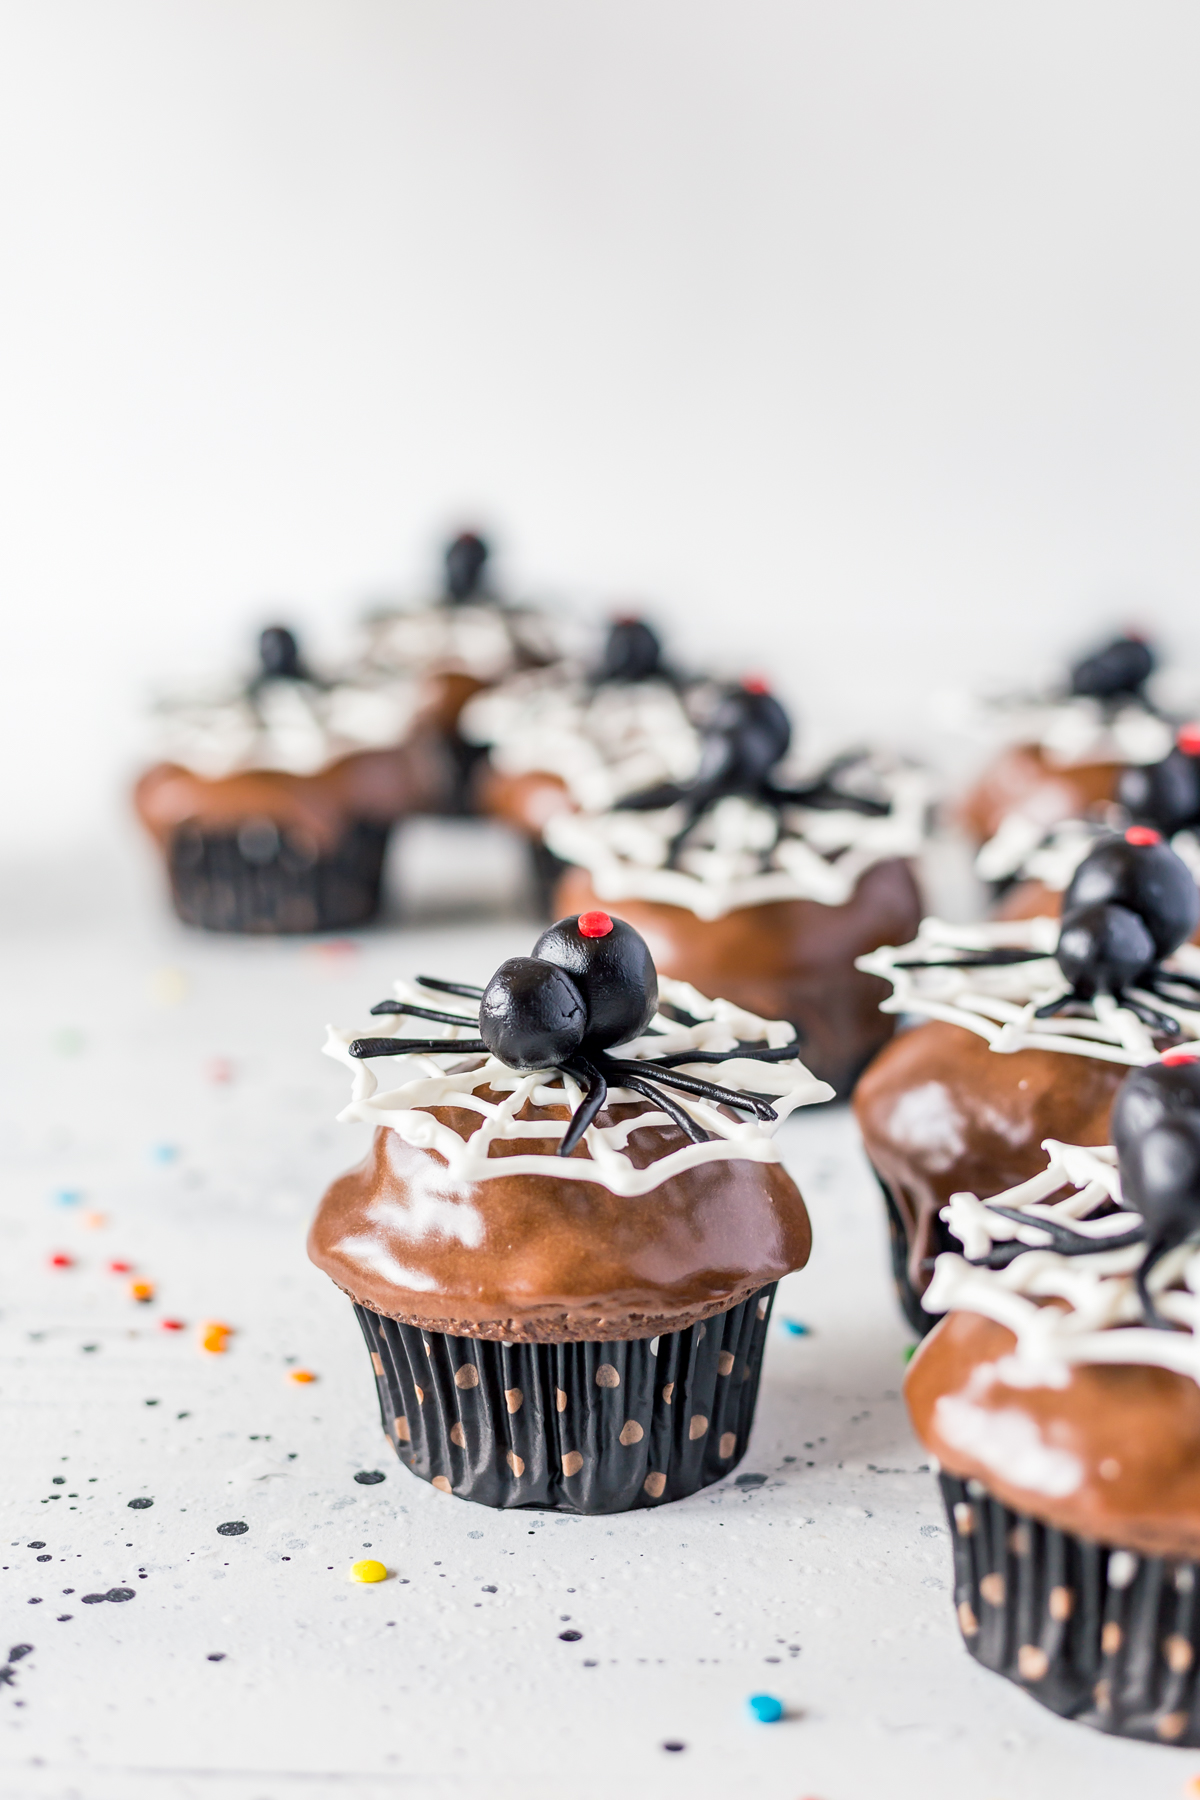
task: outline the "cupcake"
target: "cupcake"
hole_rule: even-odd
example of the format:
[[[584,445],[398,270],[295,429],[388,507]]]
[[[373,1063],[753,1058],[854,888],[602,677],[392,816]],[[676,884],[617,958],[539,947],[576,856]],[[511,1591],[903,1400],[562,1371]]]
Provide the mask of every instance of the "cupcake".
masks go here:
[[[1011,1190],[956,1193],[945,1212],[954,1249],[939,1257],[925,1305],[945,1317],[919,1349],[904,1389],[917,1435],[937,1460],[953,1544],[957,1617],[970,1654],[1059,1714],[1116,1735],[1176,1745],[1200,1746],[1200,1251],[1200,1062],[1194,1052],[1176,1053],[1127,1075],[1112,1107],[1113,1144],[1072,1145],[1048,1140],[1037,1173]]]
[[[557,911],[605,907],[618,913],[646,937],[659,969],[765,1016],[784,1018],[795,1026],[807,1064],[843,1094],[867,1060],[892,1033],[893,1021],[878,1010],[886,990],[854,965],[865,950],[906,939],[917,929],[921,907],[911,859],[922,846],[926,786],[920,773],[863,753],[842,758],[808,779],[785,783],[777,772],[790,746],[790,724],[779,702],[756,683],[723,691],[704,730],[697,773],[689,783],[667,782],[620,801],[608,811],[555,816],[545,829],[548,848],[571,865],[555,892]]]
[[[367,669],[326,679],[305,666],[291,631],[276,625],[260,634],[260,670],[246,683],[164,701],[155,714],[160,759],[138,780],[134,796],[136,811],[164,854],[175,910],[185,923],[213,930],[277,934],[339,929],[366,922],[378,911],[383,858],[390,826],[400,815],[434,805],[451,780],[448,763],[424,713],[417,684]]]
[[[461,718],[462,736],[487,752],[476,774],[476,810],[507,824],[529,839],[543,896],[548,906],[552,881],[562,874],[563,863],[544,847],[542,835],[550,818],[563,811],[603,812],[627,796],[663,782],[688,782],[696,774],[701,740],[696,722],[715,691],[711,682],[686,681],[664,663],[659,637],[643,619],[622,617],[611,625],[598,664],[592,671],[568,660],[520,673],[469,701]]]
[[[830,1097],[798,1060],[791,1030],[657,976],[646,945],[633,929],[597,911],[552,925],[528,956],[507,960],[484,988],[423,977],[373,1008],[378,1037],[330,1031],[327,1051],[355,1071],[353,1098],[341,1118],[372,1123],[376,1135],[366,1160],[327,1190],[310,1233],[309,1255],[353,1300],[375,1371],[384,1429],[403,1463],[442,1491],[489,1505],[591,1513],[629,1510],[679,1498],[725,1476],[743,1456],[751,1424],[770,1307],[777,1279],[807,1262],[811,1237],[803,1200],[779,1160],[771,1133],[792,1108]]]
[[[930,1327],[921,1303],[938,1253],[947,1248],[941,1214],[953,1193],[963,1189],[989,1195],[1033,1177],[1040,1169],[1040,1146],[1045,1139],[1097,1144],[1107,1141],[1113,1096],[1129,1067],[1151,1063],[1163,1049],[1200,1038],[1200,951],[1185,941],[1200,920],[1200,894],[1188,869],[1154,831],[1138,827],[1105,838],[1082,860],[1064,894],[1062,917],[956,926],[926,919],[914,943],[865,956],[860,966],[894,986],[886,1010],[928,1021],[902,1033],[880,1053],[857,1085],[854,1104],[865,1147],[884,1194],[892,1237],[893,1265],[902,1308],[918,1333]]]
[[[459,716],[470,697],[520,670],[552,662],[558,655],[554,630],[545,614],[498,599],[488,586],[489,545],[474,532],[463,532],[445,548],[442,592],[433,603],[418,608],[382,611],[367,621],[366,661],[378,669],[421,679],[424,699],[456,758],[457,774],[452,811],[468,811],[470,783],[479,748],[467,744],[458,731]]]
[[[1006,743],[957,808],[960,821],[977,844],[991,847],[982,864],[1015,863],[1034,849],[1045,832],[1064,820],[1099,815],[1115,799],[1119,774],[1126,765],[1159,761],[1171,747],[1172,728],[1159,714],[1146,690],[1157,663],[1151,647],[1140,637],[1121,636],[1079,660],[1070,671],[1065,688],[1039,697],[1006,697],[985,704],[980,722],[988,736],[1000,735]]]

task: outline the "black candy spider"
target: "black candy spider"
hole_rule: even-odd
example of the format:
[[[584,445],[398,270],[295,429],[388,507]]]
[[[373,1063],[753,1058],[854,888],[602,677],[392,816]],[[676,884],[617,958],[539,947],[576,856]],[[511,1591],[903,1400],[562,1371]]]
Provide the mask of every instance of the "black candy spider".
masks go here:
[[[613,1058],[608,1050],[645,1034],[657,1009],[683,1026],[701,1022],[677,1007],[659,1006],[656,974],[647,944],[631,926],[597,910],[557,922],[539,938],[532,956],[512,958],[502,964],[484,988],[418,976],[423,988],[479,1001],[479,1040],[364,1038],[351,1042],[348,1053],[357,1058],[409,1054],[493,1055],[516,1071],[554,1070],[574,1077],[585,1093],[556,1152],[569,1157],[606,1103],[609,1085],[631,1090],[655,1101],[694,1144],[711,1137],[663,1088],[669,1088],[774,1121],[778,1114],[764,1096],[731,1090],[679,1070],[676,1064],[719,1063],[734,1055],[766,1062],[794,1061],[798,1046],[741,1044],[732,1052],[686,1050],[651,1059]],[[372,1014],[400,1014],[450,1025],[469,1023],[459,1015],[387,999],[372,1008]]]
[[[1148,1276],[1168,1252],[1200,1236],[1200,1054],[1176,1050],[1160,1062],[1131,1072],[1118,1092],[1113,1111],[1113,1127],[1124,1201],[1140,1218],[1127,1232],[1102,1238],[1088,1236],[1059,1221],[1049,1220],[988,1202],[989,1209],[1005,1219],[1034,1227],[1050,1240],[1044,1247],[1008,1241],[995,1244],[984,1258],[970,1259],[974,1265],[1000,1270],[1031,1249],[1045,1247],[1061,1255],[1075,1256],[1123,1249],[1143,1242],[1147,1247],[1134,1279],[1146,1325],[1167,1331],[1176,1327],[1161,1316],[1148,1289]]]
[[[1126,634],[1117,637],[1076,661],[1069,671],[1069,691],[1072,696],[1093,698],[1113,708],[1132,699],[1153,710],[1143,691],[1145,684],[1156,667],[1157,658],[1151,646],[1140,636]]]
[[[1117,798],[1136,823],[1152,826],[1170,838],[1178,831],[1200,825],[1200,726],[1194,723],[1180,728],[1175,745],[1160,762],[1148,765],[1134,764],[1122,770],[1117,783]]]
[[[643,619],[631,615],[613,620],[608,629],[601,658],[591,676],[591,685],[596,688],[609,684],[632,684],[655,680],[674,686],[680,685],[678,675],[664,662],[660,640],[654,629]]]
[[[887,816],[890,803],[842,790],[836,783],[837,775],[862,758],[856,751],[834,759],[811,783],[789,789],[774,784],[770,774],[790,749],[791,726],[784,708],[760,683],[752,682],[726,690],[702,733],[699,769],[690,783],[665,783],[618,800],[617,810],[651,811],[683,804],[686,821],[670,841],[665,867],[675,868],[683,848],[702,816],[722,798],[737,796],[756,801],[779,812],[788,805],[825,810],[844,809],[868,816]],[[768,866],[773,845],[762,854],[763,867]],[[776,844],[782,829],[781,820],[776,826]]]
[[[1035,1010],[1038,1019],[1051,1017],[1070,1005],[1109,995],[1153,1031],[1178,1036],[1177,1023],[1129,993],[1133,987],[1174,1004],[1197,1006],[1200,978],[1162,968],[1160,963],[1190,937],[1200,919],[1200,893],[1188,868],[1153,829],[1136,826],[1101,840],[1080,864],[1063,896],[1062,922],[1055,957],[1070,986],[1066,992]],[[1042,959],[1044,952],[999,946],[940,959],[913,959],[895,964],[902,969],[1003,966]]]

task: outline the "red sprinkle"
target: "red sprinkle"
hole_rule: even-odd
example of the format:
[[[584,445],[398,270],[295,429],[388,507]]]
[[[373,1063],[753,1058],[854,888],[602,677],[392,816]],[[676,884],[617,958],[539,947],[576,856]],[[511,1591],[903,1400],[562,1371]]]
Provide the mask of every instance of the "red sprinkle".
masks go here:
[[[74,1259],[68,1254],[63,1252],[59,1252],[51,1255],[49,1259],[50,1266],[57,1268],[68,1268],[74,1266]]]
[[[133,1268],[133,1264],[127,1260],[115,1259],[110,1261],[108,1265],[109,1271],[115,1274],[126,1274],[131,1272]]]
[[[760,675],[752,675],[743,678],[741,685],[744,691],[753,695],[764,695],[770,693],[770,685],[766,678]]]
[[[1200,1052],[1182,1048],[1166,1052],[1160,1059],[1161,1064],[1165,1066],[1177,1066],[1200,1061]]]
[[[1148,846],[1160,844],[1162,840],[1161,834],[1152,828],[1145,826],[1134,826],[1127,829],[1124,835],[1126,842],[1136,846]]]
[[[613,921],[607,913],[597,910],[593,910],[578,915],[577,924],[580,935],[586,938],[602,938],[613,931]]]
[[[1177,736],[1177,744],[1180,750],[1189,755],[1200,755],[1200,722],[1192,722],[1181,727]]]
[[[177,1332],[186,1329],[186,1325],[185,1321],[173,1318],[165,1318],[160,1321],[160,1328],[167,1331]]]

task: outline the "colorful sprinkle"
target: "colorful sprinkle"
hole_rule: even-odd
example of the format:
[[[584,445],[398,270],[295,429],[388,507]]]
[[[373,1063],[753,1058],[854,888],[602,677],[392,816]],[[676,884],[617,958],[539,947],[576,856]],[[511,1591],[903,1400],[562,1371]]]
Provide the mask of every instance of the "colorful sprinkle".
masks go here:
[[[66,1055],[78,1054],[84,1047],[86,1040],[84,1033],[75,1027],[65,1027],[58,1030],[52,1038],[53,1049],[59,1054]]]
[[[176,1146],[168,1144],[160,1144],[152,1147],[151,1152],[151,1159],[160,1164],[169,1164],[175,1161],[180,1153]]]
[[[139,1279],[129,1283],[129,1293],[134,1300],[140,1303],[147,1303],[154,1299],[155,1285],[151,1282],[143,1279]]]
[[[784,1715],[784,1706],[776,1697],[765,1694],[758,1694],[750,1697],[747,1702],[748,1710],[757,1721],[766,1724],[772,1724],[782,1719]]]
[[[164,967],[154,972],[150,980],[150,989],[153,1000],[162,1005],[177,1005],[186,998],[188,990],[188,979],[182,970],[172,967]]]
[[[89,1211],[82,1215],[82,1224],[89,1229],[100,1229],[108,1224],[107,1215],[97,1211]]]
[[[58,1269],[66,1269],[74,1266],[74,1260],[68,1253],[59,1251],[51,1254],[48,1260],[51,1267]]]
[[[319,1378],[313,1371],[301,1368],[289,1371],[288,1378],[292,1381],[299,1384],[309,1384],[314,1382]]]
[[[81,1191],[72,1189],[64,1189],[56,1191],[54,1198],[59,1205],[68,1206],[75,1206],[82,1201],[83,1196]]]
[[[902,1360],[906,1366],[911,1361],[919,1346],[913,1343],[912,1345],[906,1346],[902,1353]]]
[[[233,1065],[228,1059],[221,1057],[210,1059],[206,1071],[208,1079],[215,1084],[229,1084],[233,1079]]]
[[[232,1328],[220,1322],[207,1322],[200,1327],[200,1346],[205,1351],[214,1354],[222,1354],[226,1352],[229,1338],[232,1334]]]
[[[127,1274],[132,1272],[134,1265],[129,1261],[122,1259],[113,1259],[109,1261],[108,1267],[110,1272],[116,1274]]]
[[[784,1331],[790,1335],[799,1337],[813,1335],[813,1328],[800,1320],[789,1318],[781,1318],[780,1323]]]
[[[351,1564],[349,1579],[361,1583],[377,1583],[387,1578],[388,1571],[385,1565],[375,1559],[363,1559]]]
[[[172,1332],[178,1332],[186,1329],[186,1325],[185,1321],[174,1318],[165,1318],[160,1321],[160,1329]]]

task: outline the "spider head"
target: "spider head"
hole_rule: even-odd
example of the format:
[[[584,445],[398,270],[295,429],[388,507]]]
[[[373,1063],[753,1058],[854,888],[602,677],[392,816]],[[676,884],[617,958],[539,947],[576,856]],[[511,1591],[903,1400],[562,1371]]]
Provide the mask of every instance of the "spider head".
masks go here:
[[[1099,993],[1118,995],[1150,970],[1156,960],[1156,944],[1142,919],[1128,908],[1115,903],[1076,907],[1064,913],[1056,954],[1061,969],[1078,999],[1091,1000]]]
[[[565,971],[582,996],[588,1021],[583,1046],[585,1053],[589,1045],[601,1050],[628,1042],[642,1034],[653,1018],[658,1002],[657,976],[647,943],[630,925],[597,910],[558,921],[543,934],[534,947],[534,957]]]
[[[446,599],[455,604],[462,604],[477,596],[483,584],[483,575],[489,554],[489,545],[474,532],[463,532],[453,539],[444,552],[444,582]]]
[[[705,727],[699,780],[704,780],[707,765],[720,770],[719,785],[725,793],[752,793],[765,783],[772,769],[785,755],[791,743],[791,725],[785,710],[762,682],[753,680],[741,686],[726,689]]]
[[[1131,765],[1122,771],[1118,780],[1117,798],[1137,822],[1154,826],[1168,836],[1200,819],[1200,727],[1191,724],[1180,731],[1176,744],[1162,761],[1149,765]]]
[[[1169,955],[1193,933],[1200,918],[1200,893],[1188,868],[1153,829],[1138,826],[1100,841],[1077,869],[1063,897],[1063,932],[1066,936],[1071,915],[1083,909],[1116,907],[1137,915],[1152,940],[1155,953],[1150,962]],[[1126,936],[1119,940],[1132,952],[1132,937]],[[1117,924],[1112,930],[1119,934],[1123,928]]]
[[[1138,695],[1156,666],[1156,658],[1148,644],[1138,636],[1122,635],[1078,660],[1071,668],[1069,690],[1073,696],[1110,700]]]
[[[304,673],[296,637],[290,629],[280,625],[266,627],[260,634],[258,645],[260,664],[260,678],[301,679]]]
[[[1124,1120],[1117,1140],[1123,1199],[1144,1218],[1148,1247],[1146,1265],[1147,1270],[1163,1252],[1200,1234],[1200,1109],[1194,1106],[1185,1110],[1164,1110],[1157,1122],[1140,1131],[1131,1130],[1128,1119]]]
[[[562,967],[535,957],[515,957],[504,962],[488,982],[479,1007],[480,1037],[491,1053],[510,1067],[521,1071],[559,1067],[581,1048],[587,1027],[587,1011],[581,990]]]
[[[635,617],[623,617],[613,621],[609,628],[601,661],[593,677],[597,685],[608,683],[636,683],[664,675],[660,640],[650,625],[642,619]]]
[[[1114,1103],[1112,1118],[1113,1139],[1121,1159],[1133,1154],[1134,1145],[1150,1131],[1169,1119],[1194,1118],[1200,1121],[1200,1048],[1180,1048],[1166,1053],[1160,1061],[1132,1071],[1121,1085]]]

